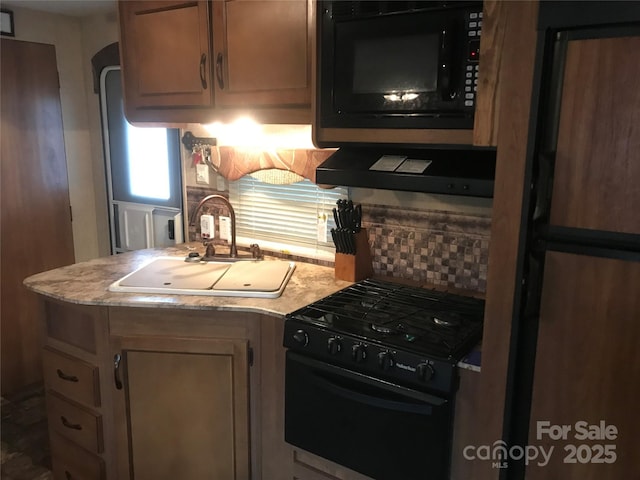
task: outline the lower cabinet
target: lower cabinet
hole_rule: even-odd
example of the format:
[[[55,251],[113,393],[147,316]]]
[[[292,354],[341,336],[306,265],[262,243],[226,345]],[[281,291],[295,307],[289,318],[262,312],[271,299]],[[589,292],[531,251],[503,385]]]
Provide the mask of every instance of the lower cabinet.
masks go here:
[[[74,305],[53,301],[42,302],[43,322],[44,326],[43,371],[51,456],[52,471],[55,479],[70,480],[76,479],[91,480],[116,479],[105,468],[113,460],[113,450],[111,443],[104,441],[111,435],[112,413],[106,376],[102,375],[107,344],[107,312],[105,308]]]
[[[116,418],[125,419],[116,425],[120,478],[144,479],[177,478],[184,480],[217,479],[246,480],[250,478],[249,385],[248,341],[244,339],[216,339],[133,336],[112,338],[114,356],[114,382],[120,394],[115,399]]]

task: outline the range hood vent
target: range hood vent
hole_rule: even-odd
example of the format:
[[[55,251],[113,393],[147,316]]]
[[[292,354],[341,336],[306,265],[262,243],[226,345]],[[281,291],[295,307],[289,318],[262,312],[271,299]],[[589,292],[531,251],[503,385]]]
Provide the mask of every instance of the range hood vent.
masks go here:
[[[494,149],[478,149],[452,150],[446,149],[388,148],[378,146],[372,147],[342,147],[316,168],[316,183],[321,185],[344,186],[470,196],[492,198],[494,185],[496,153]]]

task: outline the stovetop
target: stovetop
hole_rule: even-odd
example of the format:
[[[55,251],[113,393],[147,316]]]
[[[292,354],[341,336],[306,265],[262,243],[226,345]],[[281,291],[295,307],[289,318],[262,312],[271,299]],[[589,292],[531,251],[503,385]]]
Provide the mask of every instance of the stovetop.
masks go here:
[[[389,347],[442,359],[461,359],[481,338],[484,307],[484,300],[378,280],[368,279],[357,283],[296,311],[286,316],[339,334],[346,334]]]

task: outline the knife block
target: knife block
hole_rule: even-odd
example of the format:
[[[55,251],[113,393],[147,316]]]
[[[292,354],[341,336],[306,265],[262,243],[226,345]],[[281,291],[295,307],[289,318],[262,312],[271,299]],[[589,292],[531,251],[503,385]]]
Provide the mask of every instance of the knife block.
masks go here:
[[[354,234],[354,238],[356,247],[356,255],[340,253],[335,253],[335,279],[354,282],[365,279],[373,275],[373,271],[370,247],[366,230],[363,228],[358,233]]]

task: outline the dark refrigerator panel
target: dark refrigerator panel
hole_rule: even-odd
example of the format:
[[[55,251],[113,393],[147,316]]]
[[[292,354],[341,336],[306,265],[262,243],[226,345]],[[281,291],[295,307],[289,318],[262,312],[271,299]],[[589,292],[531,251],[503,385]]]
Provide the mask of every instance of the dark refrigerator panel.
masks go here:
[[[507,429],[508,442],[554,451],[547,464],[510,461],[508,479],[580,478],[587,480],[613,480],[633,477],[638,471],[635,440],[640,429],[640,419],[633,399],[640,397],[640,299],[640,69],[640,22],[611,27],[541,31],[539,66],[541,72],[534,102],[538,102],[540,115],[534,122],[529,148],[531,189],[523,219],[522,268],[522,292],[517,320],[516,341],[512,354],[513,396]],[[582,429],[617,431],[608,438],[588,438],[580,435]],[[540,425],[566,429],[566,435],[552,438]]]

